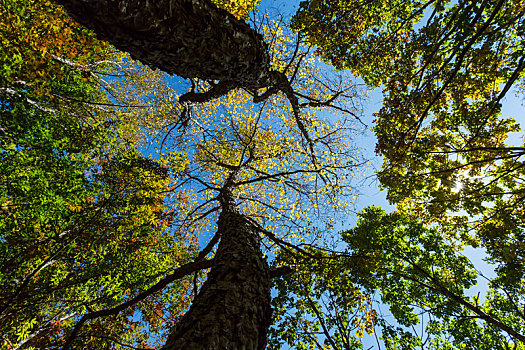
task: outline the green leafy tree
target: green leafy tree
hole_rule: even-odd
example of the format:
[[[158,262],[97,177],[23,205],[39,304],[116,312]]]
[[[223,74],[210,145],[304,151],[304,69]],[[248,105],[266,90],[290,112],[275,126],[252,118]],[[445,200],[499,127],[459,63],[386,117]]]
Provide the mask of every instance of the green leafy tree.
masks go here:
[[[462,218],[450,217],[447,213],[463,210],[471,216],[482,215],[486,220],[509,207],[516,207],[515,214],[521,212],[521,182],[522,146],[509,145],[506,141],[510,132],[519,132],[520,126],[514,119],[500,115],[502,103],[506,95],[522,81],[524,64],[523,47],[523,12],[519,3],[502,1],[459,3],[413,1],[401,3],[395,1],[356,3],[313,1],[303,3],[295,18],[295,28],[305,34],[310,42],[317,45],[320,55],[338,67],[349,69],[373,87],[383,86],[383,106],[376,114],[374,130],[378,139],[376,150],[384,159],[383,170],[378,173],[383,188],[388,189],[388,198],[406,212],[431,220],[445,222],[461,222]],[[484,204],[489,201],[496,205],[492,208]]]
[[[356,264],[350,267],[360,284],[370,291],[375,289],[380,292],[381,300],[390,306],[390,311],[401,325],[408,326],[420,323],[416,311],[428,313],[425,332],[429,343],[437,348],[458,347],[462,344],[476,348],[499,348],[504,349],[522,344],[525,339],[524,334],[525,319],[520,306],[521,298],[518,294],[509,293],[510,289],[492,282],[488,284],[490,289],[484,301],[479,300],[479,296],[467,296],[466,291],[476,283],[477,272],[471,262],[461,253],[462,247],[446,237],[452,236],[438,227],[429,228],[398,213],[387,214],[375,206],[362,211],[357,227],[343,234],[352,255],[363,256],[363,264]]]
[[[382,187],[388,191],[388,198],[400,212],[414,219],[437,224],[452,242],[483,248],[496,268],[497,276],[491,283],[494,288],[501,288],[517,306],[523,294],[524,268],[522,251],[523,241],[523,145],[508,140],[509,134],[521,131],[521,125],[512,116],[502,115],[501,110],[506,96],[515,92],[521,94],[523,83],[524,56],[523,51],[524,16],[522,3],[509,1],[441,2],[432,1],[381,2],[304,1],[295,18],[294,28],[304,34],[310,42],[316,45],[320,56],[340,68],[348,68],[370,86],[383,88],[383,106],[376,114],[374,130],[378,139],[376,151],[385,160],[378,176]]]
[[[0,257],[2,266],[0,272],[0,336],[2,349],[61,347],[77,320],[134,298],[189,258],[195,241],[191,232],[179,232],[171,227],[171,222],[185,207],[172,196],[166,196],[171,181],[164,167],[139,155],[133,144],[119,137],[125,125],[100,89],[101,74],[110,70],[103,62],[113,60],[113,53],[107,44],[97,41],[93,35],[73,22],[57,7],[46,1],[7,2],[0,10],[2,46],[1,57],[3,71],[0,92],[1,113],[0,194]],[[170,286],[171,294],[151,295],[125,313],[113,317],[104,323],[94,323],[83,329],[83,348],[124,348],[128,345],[147,343],[152,335],[162,334],[167,323],[174,322],[188,303],[188,281]],[[169,211],[165,205],[174,202]]]
[[[512,292],[512,284],[505,287],[495,281],[488,282],[489,289],[484,300],[467,291],[475,285],[479,275],[475,267],[462,253],[462,247],[446,238],[451,236],[438,227],[430,228],[399,213],[386,214],[382,209],[372,206],[360,212],[357,226],[341,234],[347,246],[343,252],[323,251],[324,259],[319,259],[319,252],[310,249],[302,255],[282,255],[281,259],[294,266],[299,273],[283,276],[276,284],[279,295],[273,300],[276,312],[272,333],[273,347],[278,349],[283,342],[298,349],[316,348],[349,349],[363,349],[362,337],[366,333],[376,335],[379,347],[390,349],[425,347],[431,349],[496,349],[523,348],[525,317],[520,306],[521,296]]]

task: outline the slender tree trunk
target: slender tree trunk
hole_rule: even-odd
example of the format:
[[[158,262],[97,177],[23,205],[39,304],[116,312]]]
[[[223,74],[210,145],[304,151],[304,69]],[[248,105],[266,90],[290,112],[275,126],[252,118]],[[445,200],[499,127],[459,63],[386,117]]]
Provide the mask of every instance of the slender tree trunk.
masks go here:
[[[270,290],[271,286],[268,266],[261,253],[259,234],[253,225],[244,217],[228,206],[221,213],[218,223],[218,229],[221,239],[215,258],[215,262],[202,288],[191,307],[171,334],[162,350],[185,350],[230,349],[261,350],[265,349],[267,340],[267,331],[271,321]]]
[[[209,80],[219,80],[235,87],[254,89],[268,86],[271,82],[268,50],[262,36],[252,29],[243,21],[237,19],[226,11],[218,8],[208,0],[54,0],[64,6],[68,13],[81,24],[95,31],[100,39],[108,41],[119,49],[130,53],[132,57],[152,67],[187,78],[199,78]]]

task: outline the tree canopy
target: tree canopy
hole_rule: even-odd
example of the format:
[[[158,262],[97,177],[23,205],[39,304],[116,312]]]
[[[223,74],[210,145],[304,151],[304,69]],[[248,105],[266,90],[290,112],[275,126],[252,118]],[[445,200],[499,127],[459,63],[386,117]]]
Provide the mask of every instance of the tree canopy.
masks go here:
[[[166,195],[170,180],[165,167],[140,155],[132,143],[119,137],[125,124],[101,91],[100,80],[112,71],[110,60],[117,59],[108,45],[95,39],[93,35],[70,20],[61,9],[48,2],[26,1],[8,4],[1,9],[3,49],[2,54],[3,71],[1,91],[2,121],[0,164],[2,168],[0,242],[1,259],[0,326],[2,348],[58,348],[71,330],[75,319],[93,310],[109,308],[131,297],[157,281],[165,273],[185,262],[192,254],[195,235],[169,230],[170,212]],[[84,344],[88,347],[101,348],[131,340],[138,344],[144,343],[160,328],[160,322],[151,314],[168,311],[174,319],[184,308],[188,300],[184,292],[188,285],[181,282],[170,287],[176,293],[153,297],[102,323],[92,323],[85,330]],[[129,322],[135,312],[144,322]]]
[[[509,143],[509,134],[522,130],[517,118],[501,114],[505,97],[523,87],[523,3],[516,1],[439,2],[435,1],[302,1],[290,25],[276,14],[255,14],[259,1],[189,0],[138,1],[72,0],[43,1],[5,1],[0,8],[1,61],[0,198],[0,345],[7,349],[104,349],[147,348],[178,349],[362,349],[374,344],[385,349],[522,349],[525,343],[522,166],[523,146]],[[354,227],[344,227],[357,193],[356,182],[365,163],[352,139],[362,128],[360,90],[354,78],[361,78],[369,88],[383,88],[383,104],[375,116],[376,151],[384,163],[377,176],[395,210],[389,213],[374,205],[361,211]],[[483,296],[472,294],[472,288],[485,277],[468,257],[483,251],[496,273],[486,279]]]
[[[348,68],[372,86],[382,86],[384,95],[382,107],[375,115],[374,131],[378,138],[376,152],[384,158],[383,170],[378,173],[382,186],[388,190],[388,198],[408,211],[432,220],[450,219],[447,213],[464,209],[469,216],[482,215],[493,216],[486,211],[497,212],[505,209],[499,204],[495,210],[487,208],[486,202],[504,202],[514,207],[521,205],[520,186],[522,146],[506,143],[509,133],[520,131],[520,124],[515,121],[518,116],[501,115],[502,102],[509,92],[515,92],[523,82],[524,57],[523,52],[523,9],[520,2],[504,1],[476,1],[467,3],[410,1],[406,2],[388,1],[384,4],[376,1],[351,3],[341,2],[311,1],[303,2],[295,18],[294,28],[305,34],[310,42],[317,45],[319,54],[328,61],[341,68]]]

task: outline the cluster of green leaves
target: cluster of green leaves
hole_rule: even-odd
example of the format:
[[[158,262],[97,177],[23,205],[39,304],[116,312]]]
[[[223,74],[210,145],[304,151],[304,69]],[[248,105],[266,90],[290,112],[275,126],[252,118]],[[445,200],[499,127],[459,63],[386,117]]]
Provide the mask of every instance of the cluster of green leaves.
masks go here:
[[[0,346],[7,349],[28,348],[56,348],[62,344],[79,318],[91,312],[119,305],[155,283],[168,272],[191,257],[196,242],[191,233],[170,229],[172,219],[179,213],[167,209],[170,179],[165,167],[139,154],[132,139],[124,139],[126,124],[101,89],[102,74],[115,74],[114,64],[104,64],[116,58],[112,49],[70,19],[57,7],[46,1],[6,1],[0,9],[1,64],[0,99],[1,108],[0,155],[0,328]],[[146,345],[152,336],[160,337],[188,305],[188,281],[182,281],[169,287],[170,293],[152,296],[123,313],[84,325],[78,338],[82,348],[124,348],[128,345]]]
[[[383,86],[384,95],[383,106],[376,116],[377,151],[385,160],[380,179],[391,201],[402,204],[414,212],[423,211],[436,220],[450,210],[464,209],[471,215],[482,214],[486,209],[482,202],[509,194],[516,196],[505,201],[519,206],[522,189],[515,178],[521,176],[522,147],[509,147],[505,142],[509,133],[519,131],[520,127],[513,119],[500,117],[501,102],[507,92],[523,78],[524,58],[523,52],[525,28],[522,7],[519,2],[495,1],[460,3],[411,1],[407,2],[396,1],[353,3],[313,1],[303,3],[295,22],[296,29],[305,32],[311,42],[318,45],[321,55],[338,67],[350,69],[373,87]],[[319,35],[321,29],[324,34],[328,31],[333,35]]]
[[[270,331],[270,349],[280,349],[284,344],[297,349],[325,348],[338,349],[359,349],[361,345],[361,339],[365,333],[373,334],[377,313],[372,307],[372,301],[369,295],[358,288],[352,279],[347,267],[348,263],[340,254],[332,253],[317,249],[308,249],[309,256],[298,256],[294,254],[280,254],[274,264],[290,266],[295,272],[275,280],[274,284],[277,294],[272,300],[273,314],[273,325]]]
[[[477,273],[472,264],[461,252],[461,246],[452,244],[447,238],[451,234],[438,227],[429,228],[398,213],[387,214],[378,207],[369,207],[359,214],[359,219],[356,228],[342,234],[348,245],[347,252],[357,258],[347,266],[356,283],[370,293],[379,292],[381,302],[389,306],[389,310],[398,325],[388,324],[388,319],[384,318],[377,322],[386,348],[393,349],[404,347],[414,348],[425,345],[432,349],[442,349],[467,347],[483,349],[506,349],[509,344],[509,339],[502,331],[498,322],[502,322],[519,333],[522,333],[525,319],[519,308],[519,299],[511,299],[496,289],[491,289],[483,302],[476,296],[468,296],[467,290],[476,284]],[[420,324],[423,330],[418,334],[409,329]]]
[[[298,349],[316,348],[349,349],[362,349],[364,332],[376,335],[386,349],[411,349],[423,347],[430,349],[507,349],[512,346],[521,348],[517,339],[501,330],[522,334],[525,329],[525,317],[520,307],[520,297],[501,290],[495,285],[491,285],[484,300],[468,292],[479,276],[471,262],[462,254],[460,245],[452,245],[447,238],[450,234],[439,228],[429,228],[399,213],[386,214],[382,209],[373,206],[361,211],[356,227],[341,234],[347,246],[342,254],[312,249],[299,260],[296,256],[282,255],[280,263],[292,265],[297,273],[282,277],[276,282],[277,296],[273,301],[275,325],[272,330],[272,348],[279,348],[284,342]],[[380,311],[386,304],[388,312]]]

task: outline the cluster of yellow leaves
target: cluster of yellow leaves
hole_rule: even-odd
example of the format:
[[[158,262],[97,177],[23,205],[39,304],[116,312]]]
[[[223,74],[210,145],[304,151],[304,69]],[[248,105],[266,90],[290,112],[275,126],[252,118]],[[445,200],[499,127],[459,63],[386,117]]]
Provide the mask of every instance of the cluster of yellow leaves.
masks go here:
[[[254,10],[260,2],[260,0],[212,0],[213,3],[219,7],[229,12],[239,19],[247,19],[250,12]]]
[[[184,188],[197,200],[193,203],[187,203],[188,215],[195,217],[211,209],[217,192],[234,167],[242,168],[236,179],[235,195],[242,212],[272,228],[282,228],[285,222],[299,239],[304,240],[302,228],[309,225],[315,217],[325,216],[326,212],[335,210],[344,213],[352,198],[349,180],[356,175],[356,161],[354,149],[349,144],[349,136],[353,131],[354,125],[343,117],[331,114],[329,118],[320,112],[323,108],[303,110],[301,119],[314,143],[315,154],[311,154],[299,129],[288,100],[279,93],[260,105],[253,105],[251,96],[245,91],[235,89],[223,98],[193,106],[189,126],[182,128],[178,124],[182,109],[177,100],[176,83],[170,82],[164,74],[135,64],[131,66],[129,58],[121,55],[119,63],[126,75],[107,82],[107,88],[117,103],[129,107],[119,108],[128,138],[156,148],[161,161],[171,167],[175,188]],[[269,21],[262,31],[270,45],[273,69],[287,72],[290,77],[294,74],[294,88],[302,94],[317,100],[325,100],[331,97],[330,85],[319,78],[323,74],[315,57],[304,48],[299,49],[303,59],[297,58],[290,64],[295,48],[295,38],[278,27],[277,23]],[[326,228],[333,225],[335,216],[326,216]],[[205,82],[197,82],[197,90],[210,88]],[[150,139],[138,139],[136,135],[149,135]],[[344,88],[349,88],[352,83],[346,82]]]
[[[115,68],[118,72],[117,77],[109,77],[101,82],[114,102],[115,112],[119,114],[119,119],[122,126],[120,137],[141,146],[147,145],[150,140],[145,139],[165,127],[164,132],[168,132],[170,123],[177,120],[181,108],[176,102],[179,94],[167,83],[167,75],[160,71],[151,69],[131,59],[128,54],[118,52],[115,58]]]
[[[357,316],[352,320],[353,324],[357,327],[356,334],[355,332],[356,337],[361,338],[364,336],[365,332],[368,334],[374,334],[374,328],[376,321],[377,317],[377,313],[372,307],[372,300],[369,295],[360,293],[360,301],[358,304],[358,310],[361,314],[361,316]]]
[[[304,110],[301,117],[314,144],[314,154],[311,153],[298,127],[288,100],[279,93],[260,105],[253,105],[250,94],[241,90],[233,90],[225,97],[195,107],[190,124],[180,135],[173,136],[167,156],[177,158],[181,151],[186,151],[191,160],[186,171],[188,175],[199,178],[195,191],[203,191],[204,201],[211,201],[217,194],[216,189],[221,187],[234,168],[239,168],[234,194],[243,213],[272,229],[283,231],[283,227],[288,227],[289,239],[300,242],[305,240],[303,228],[310,225],[315,218],[324,217],[327,228],[333,225],[334,216],[325,216],[327,212],[337,211],[344,213],[351,200],[352,191],[348,183],[357,170],[354,150],[349,144],[349,136],[352,130],[345,119],[331,114],[330,119],[313,110]],[[275,22],[271,22],[262,30],[271,44],[270,51],[274,68],[283,71],[288,65],[288,75],[295,74],[295,88],[303,94],[319,100],[327,100],[332,94],[323,84],[317,61],[303,49],[304,56],[299,67],[297,62],[287,64],[293,54],[295,42],[293,37],[284,33]],[[201,188],[203,181],[211,188]]]

